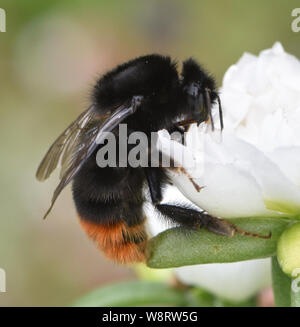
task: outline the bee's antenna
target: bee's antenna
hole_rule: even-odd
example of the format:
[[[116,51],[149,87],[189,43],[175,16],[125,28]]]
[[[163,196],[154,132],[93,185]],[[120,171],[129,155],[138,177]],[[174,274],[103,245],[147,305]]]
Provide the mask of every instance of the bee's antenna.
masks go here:
[[[206,88],[205,91],[205,100],[209,114],[209,115],[211,122],[212,127],[212,131],[214,131],[214,123],[212,115],[211,106],[211,102],[209,92],[211,91]]]
[[[224,127],[223,119],[223,116],[221,103],[219,95],[215,92],[215,96],[216,95],[219,107],[219,111],[220,125],[222,131]]]

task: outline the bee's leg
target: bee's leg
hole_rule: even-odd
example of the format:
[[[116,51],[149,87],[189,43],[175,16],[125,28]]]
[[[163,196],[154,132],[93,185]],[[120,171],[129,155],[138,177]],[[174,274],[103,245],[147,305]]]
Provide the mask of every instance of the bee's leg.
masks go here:
[[[162,200],[162,184],[160,176],[159,177],[160,170],[150,168],[146,168],[145,171],[147,178],[152,201],[156,209],[168,220],[185,227],[195,229],[204,228],[216,234],[232,237],[235,233],[250,236],[262,238],[270,238],[272,234],[266,235],[262,235],[253,233],[240,229],[228,221],[212,216],[205,212],[182,206],[167,204],[159,204]]]
[[[190,181],[197,192],[201,192],[199,191],[205,186],[201,186],[196,183],[193,178],[186,170],[184,167],[178,165],[178,163],[176,166],[174,161],[171,157],[170,160],[170,167],[166,167],[164,168],[172,171],[179,172],[182,174],[183,174],[188,177],[189,181]]]
[[[155,205],[161,202],[162,200],[162,181],[163,183],[160,173],[163,171],[159,170],[162,168],[144,168],[150,192],[151,199],[153,204]]]
[[[166,204],[157,204],[155,207],[161,214],[171,221],[175,223],[188,228],[195,229],[204,228],[216,234],[232,237],[237,230],[237,228],[232,224],[226,221],[212,216],[204,212],[176,205]]]
[[[194,229],[204,228],[216,234],[232,237],[236,233],[241,235],[245,235],[255,237],[267,239],[271,237],[271,234],[265,235],[258,234],[246,231],[238,228],[238,227],[226,220],[222,219],[212,216],[207,213],[203,211],[199,211],[192,209],[180,206],[167,204],[157,204],[155,207],[161,214],[170,220],[182,226]]]

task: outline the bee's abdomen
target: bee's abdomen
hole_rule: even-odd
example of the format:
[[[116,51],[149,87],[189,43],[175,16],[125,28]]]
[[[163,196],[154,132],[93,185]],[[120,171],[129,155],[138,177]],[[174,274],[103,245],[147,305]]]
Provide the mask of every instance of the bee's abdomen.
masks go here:
[[[147,239],[147,235],[145,229],[145,219],[143,218],[138,224],[129,226],[123,221],[116,222],[108,224],[104,224],[93,222],[86,220],[82,217],[80,217],[80,222],[82,227],[91,239],[95,241],[99,248],[105,255],[107,258],[111,259],[120,264],[126,264],[146,261],[145,260],[145,252]]]
[[[82,226],[90,238],[92,238],[107,257],[119,263],[131,263],[144,261],[147,237],[144,225],[145,220],[144,216],[143,207],[144,198],[142,189],[144,181],[144,172],[138,169],[122,168],[99,168],[96,164],[95,158],[91,158],[75,178],[73,182],[73,197],[77,211]]]

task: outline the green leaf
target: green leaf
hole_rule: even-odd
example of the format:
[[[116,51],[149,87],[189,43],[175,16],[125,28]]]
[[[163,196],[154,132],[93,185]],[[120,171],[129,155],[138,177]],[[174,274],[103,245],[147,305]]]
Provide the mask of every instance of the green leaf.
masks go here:
[[[275,255],[276,251],[277,240],[282,232],[289,224],[289,220],[280,218],[238,218],[229,220],[241,229],[251,232],[266,235],[271,231],[273,236],[269,239],[238,235],[231,238],[214,234],[206,230],[202,229],[197,231],[185,229],[181,227],[172,228],[161,233],[149,241],[147,252],[147,265],[152,268],[165,268],[178,267],[186,265],[233,262],[268,257]]]
[[[279,307],[290,307],[291,305],[291,278],[283,272],[278,262],[277,256],[273,256],[275,257],[272,257],[272,279],[273,289],[275,300],[275,305]]]
[[[163,283],[154,282],[132,281],[130,282],[124,282],[102,287],[91,292],[73,303],[73,306],[78,306],[83,307],[88,306],[97,307],[108,306],[106,307],[121,306],[185,306],[189,304],[189,299],[187,295],[184,291],[168,286]]]

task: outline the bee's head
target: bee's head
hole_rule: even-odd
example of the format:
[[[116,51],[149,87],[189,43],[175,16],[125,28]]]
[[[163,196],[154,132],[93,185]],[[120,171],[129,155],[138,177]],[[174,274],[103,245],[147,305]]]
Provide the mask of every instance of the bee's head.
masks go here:
[[[183,62],[182,74],[181,80],[183,91],[185,95],[188,107],[188,109],[198,124],[205,121],[210,121],[212,125],[212,129],[214,129],[214,124],[211,111],[213,103],[217,100],[219,104],[219,108],[220,122],[221,129],[223,129],[223,122],[221,105],[220,100],[218,94],[216,90],[216,84],[212,76],[209,75],[194,59],[189,59]]]

